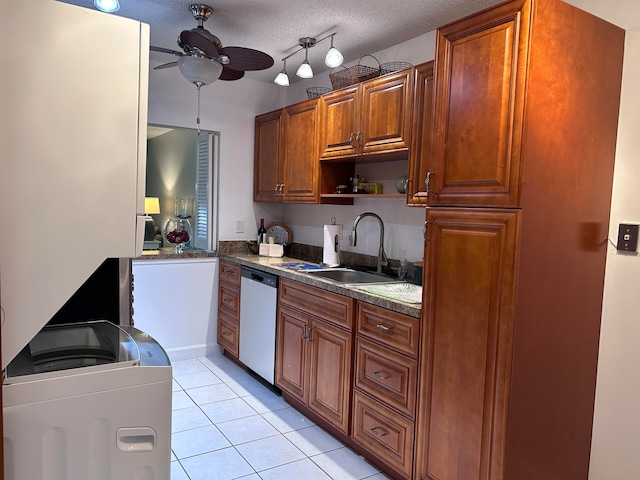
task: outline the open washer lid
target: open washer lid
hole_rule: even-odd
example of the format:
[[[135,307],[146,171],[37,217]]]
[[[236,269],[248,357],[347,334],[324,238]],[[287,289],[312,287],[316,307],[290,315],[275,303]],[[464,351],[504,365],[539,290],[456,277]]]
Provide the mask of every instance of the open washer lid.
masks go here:
[[[117,367],[139,365],[140,354],[136,343],[129,333],[117,325],[104,320],[77,323],[45,326],[20,352],[9,364],[6,369],[5,384],[9,384],[78,373],[76,369],[83,368],[83,373]]]

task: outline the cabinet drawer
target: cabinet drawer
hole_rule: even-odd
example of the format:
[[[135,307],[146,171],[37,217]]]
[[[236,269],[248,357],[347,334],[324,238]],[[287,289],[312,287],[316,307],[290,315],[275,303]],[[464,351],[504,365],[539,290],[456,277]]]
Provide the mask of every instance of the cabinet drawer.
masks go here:
[[[220,269],[219,278],[221,282],[226,282],[240,287],[241,270],[241,266],[242,265],[227,261],[220,261]]]
[[[356,391],[354,395],[353,422],[353,439],[379,459],[383,461],[407,478],[411,477],[413,458],[414,430],[414,423],[388,409],[369,397]]]
[[[356,343],[356,367],[355,386],[408,417],[414,420],[417,390],[417,362],[407,357],[363,339],[357,338]]]
[[[383,345],[416,358],[418,353],[419,333],[419,320],[412,317],[373,305],[362,302],[358,302],[357,315],[357,331],[359,335],[382,343]]]
[[[224,314],[219,314],[218,319],[218,327],[217,338],[218,344],[230,353],[237,357],[239,354],[239,325],[237,321]]]
[[[280,302],[327,321],[337,326],[345,328],[351,331],[353,327],[353,317],[355,300],[348,297],[294,281],[286,279],[281,279],[279,290],[279,302]]]
[[[219,291],[218,308],[219,312],[225,313],[238,321],[240,317],[240,287],[224,282],[219,282]]]

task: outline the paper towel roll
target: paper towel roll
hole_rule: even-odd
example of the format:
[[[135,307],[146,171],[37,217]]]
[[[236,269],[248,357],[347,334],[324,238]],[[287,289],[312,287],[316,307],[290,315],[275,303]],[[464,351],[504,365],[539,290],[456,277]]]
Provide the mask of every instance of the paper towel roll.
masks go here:
[[[326,265],[330,267],[336,267],[340,265],[340,250],[339,243],[341,231],[341,225],[324,225],[323,262]]]

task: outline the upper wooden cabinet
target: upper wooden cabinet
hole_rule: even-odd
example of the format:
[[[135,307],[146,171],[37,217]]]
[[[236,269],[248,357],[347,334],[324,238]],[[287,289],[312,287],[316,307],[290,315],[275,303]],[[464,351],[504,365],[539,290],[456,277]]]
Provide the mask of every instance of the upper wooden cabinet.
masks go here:
[[[320,147],[322,159],[349,158],[361,155],[400,154],[408,152],[411,138],[411,112],[413,93],[413,68],[408,68],[321,96],[320,104]]]
[[[318,99],[313,99],[284,108],[283,116],[284,124],[284,136],[285,140],[283,166],[283,201],[297,203],[318,203],[318,173],[319,169],[318,160],[319,153],[318,146]]]
[[[431,139],[433,92],[433,71],[434,61],[416,65],[413,110],[412,141],[409,162],[407,187],[407,206],[427,206],[427,181],[428,175],[432,168],[431,153]]]
[[[318,173],[318,117],[317,113],[318,99],[313,99],[292,105],[283,109],[257,116],[255,123],[254,174],[254,201],[304,203],[318,203]]]
[[[282,121],[283,109],[256,116],[255,124],[254,167],[254,202],[279,202],[282,198],[282,167],[284,143]]]
[[[514,207],[519,205],[519,198],[527,65],[529,57],[529,26],[532,13],[529,2],[511,1],[486,11],[480,16],[471,17],[438,29],[436,49],[434,115],[432,155],[433,165],[430,175],[429,205],[481,205]]]

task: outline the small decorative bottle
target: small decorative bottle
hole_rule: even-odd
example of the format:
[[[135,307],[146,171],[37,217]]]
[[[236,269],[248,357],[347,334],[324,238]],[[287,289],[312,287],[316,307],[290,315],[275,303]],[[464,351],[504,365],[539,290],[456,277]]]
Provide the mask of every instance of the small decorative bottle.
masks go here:
[[[258,244],[265,243],[267,243],[266,232],[266,230],[264,224],[264,218],[260,218],[260,226],[258,230],[257,240]]]

